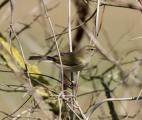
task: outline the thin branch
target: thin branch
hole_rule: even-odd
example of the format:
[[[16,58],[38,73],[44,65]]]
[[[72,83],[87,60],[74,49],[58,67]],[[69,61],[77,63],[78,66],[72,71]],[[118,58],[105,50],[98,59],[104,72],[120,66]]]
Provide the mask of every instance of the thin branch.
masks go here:
[[[60,66],[61,70],[61,74],[62,88],[62,92],[64,89],[64,79],[63,81],[64,76],[63,69],[63,65],[60,52],[57,40],[56,38],[54,29],[53,24],[50,17],[49,16],[47,10],[45,6],[45,4],[44,0],[41,0],[45,11],[45,14],[49,22],[51,29],[52,33],[54,37],[53,38],[55,39],[53,39],[56,45],[57,50],[59,57],[59,59],[61,67]]]
[[[94,111],[104,103],[106,102],[115,101],[133,101],[140,100],[138,101],[142,100],[142,96],[138,96],[140,97],[135,97],[121,98],[111,98],[105,99],[101,102],[97,103],[94,105],[93,105],[87,118],[87,120],[89,120]]]
[[[133,9],[137,10],[142,11],[142,6],[141,6],[137,4],[131,3],[128,1],[129,2],[125,2],[121,0],[116,0],[118,1],[112,2],[101,1],[100,5],[103,5],[115,7],[119,7],[126,8]],[[96,0],[95,2],[97,2]]]
[[[112,119],[113,120],[119,120],[118,116],[113,103],[112,101],[108,101],[108,103],[107,101],[109,109]],[[111,92],[107,84],[105,83],[103,77],[101,80],[101,83],[105,90],[105,94],[107,98],[113,98],[111,96]]]
[[[0,7],[1,10],[2,8],[3,7],[11,0],[3,0],[5,1],[1,2]]]
[[[91,16],[86,19],[87,20],[81,21],[83,22],[78,25],[72,28],[71,31],[73,31],[79,28],[80,27],[82,27],[84,25],[94,17],[96,13],[96,8],[95,11],[90,15]],[[68,33],[68,31],[64,31],[60,33],[55,35],[55,37],[60,36],[64,34]],[[54,38],[54,36],[52,36],[46,39],[47,40]]]
[[[74,51],[73,50],[72,45],[72,40],[71,27],[71,0],[68,0],[68,31],[69,35],[68,33],[69,42],[70,52]]]
[[[10,116],[12,116],[22,108],[31,98],[31,96],[29,96],[25,102],[23,104],[10,114],[0,120],[5,120],[6,119]]]
[[[96,20],[96,33],[95,31],[96,34],[94,35],[98,36],[99,28],[99,18],[100,10],[100,6],[101,0],[97,0],[97,7]]]
[[[16,35],[21,35],[19,34],[26,30],[30,28],[32,24],[33,24],[37,21],[40,16],[41,18],[41,15],[37,15],[31,22],[27,24],[22,24],[25,26],[23,27],[17,32],[16,31]],[[10,39],[14,40],[16,37],[17,36],[14,36]]]

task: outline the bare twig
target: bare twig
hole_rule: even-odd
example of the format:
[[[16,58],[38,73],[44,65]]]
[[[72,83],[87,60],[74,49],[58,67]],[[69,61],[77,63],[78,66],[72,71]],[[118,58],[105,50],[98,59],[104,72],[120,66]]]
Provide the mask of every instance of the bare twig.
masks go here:
[[[88,120],[89,120],[89,119],[94,111],[100,106],[104,103],[106,102],[113,101],[133,101],[138,100],[136,99],[140,100],[142,100],[142,96],[140,96],[139,95],[139,99],[138,98],[138,97],[134,97],[122,98],[111,98],[105,99],[101,102],[97,103],[93,106],[92,105],[91,111],[90,111],[88,116],[87,119]]]
[[[42,1],[45,12],[45,14],[49,22],[53,36],[54,36],[54,39],[53,39],[56,45],[56,46],[58,53],[61,66],[61,74],[62,88],[62,92],[64,89],[64,79],[63,81],[64,76],[63,69],[63,65],[61,57],[59,48],[55,34],[55,33],[51,19],[48,14],[47,11],[46,7],[45,6],[44,0],[40,0]]]
[[[4,7],[10,0],[4,0],[4,1],[0,3],[0,8],[1,10],[3,6]]]

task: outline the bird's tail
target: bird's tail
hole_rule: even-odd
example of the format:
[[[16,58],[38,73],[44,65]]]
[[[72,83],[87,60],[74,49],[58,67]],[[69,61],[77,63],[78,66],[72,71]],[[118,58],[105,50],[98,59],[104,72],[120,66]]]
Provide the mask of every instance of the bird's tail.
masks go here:
[[[49,60],[54,61],[54,58],[49,56],[42,56],[38,55],[40,56],[31,56],[30,55],[29,60]]]

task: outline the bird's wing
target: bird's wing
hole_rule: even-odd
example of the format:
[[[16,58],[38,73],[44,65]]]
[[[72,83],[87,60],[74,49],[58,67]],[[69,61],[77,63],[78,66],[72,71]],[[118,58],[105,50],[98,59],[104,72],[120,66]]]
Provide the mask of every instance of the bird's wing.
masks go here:
[[[80,64],[80,61],[76,58],[78,57],[75,57],[74,53],[62,53],[61,56],[62,61],[63,65],[72,66]],[[54,63],[55,62],[59,64],[60,64],[60,60],[58,55],[56,55],[52,57],[56,58],[54,59]]]

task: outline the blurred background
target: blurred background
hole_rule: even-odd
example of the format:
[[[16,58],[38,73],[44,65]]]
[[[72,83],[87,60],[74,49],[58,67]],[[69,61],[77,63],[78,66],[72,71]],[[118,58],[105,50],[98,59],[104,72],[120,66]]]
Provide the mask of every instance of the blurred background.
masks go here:
[[[98,22],[99,30],[98,35],[95,36],[101,46],[92,58],[87,68],[81,71],[79,79],[77,96],[77,100],[83,112],[87,113],[94,105],[108,98],[126,98],[141,95],[142,83],[142,70],[141,66],[142,54],[142,36],[141,38],[142,30],[141,1],[125,0],[125,2],[121,0],[104,0],[100,6],[99,17],[99,24]],[[0,31],[7,40],[8,43],[10,43],[21,53],[20,47],[14,34],[11,35],[10,28],[11,24],[20,41],[27,64],[28,63],[37,66],[41,73],[58,79],[60,78],[60,70],[53,64],[49,62],[35,61],[29,61],[28,59],[30,55],[55,55],[57,52],[51,27],[49,23],[49,18],[51,19],[56,36],[60,51],[67,52],[69,51],[68,24],[69,15],[68,12],[68,0],[43,0],[48,13],[48,17],[46,16],[43,5],[42,0],[0,0]],[[27,92],[16,92],[13,86],[24,84],[22,83],[13,72],[1,72],[4,70],[11,69],[3,65],[3,59],[1,59],[0,71],[0,120],[8,119],[12,119],[20,113],[21,117],[16,119],[42,119],[46,120],[46,115],[39,108],[34,111],[27,112],[34,104],[33,99],[30,98],[30,100],[20,108],[20,107],[29,97]],[[97,8],[97,1],[93,0],[73,0],[71,3],[71,26],[73,29],[71,35],[72,36],[73,50],[82,46],[88,45],[92,42],[87,32],[94,34],[96,21],[96,16],[95,12]],[[142,116],[141,105],[141,101],[133,101],[123,101],[107,102],[98,107],[91,116],[90,120],[109,120],[126,119],[141,120]],[[57,81],[44,77],[49,83],[50,89],[56,89],[56,91],[60,92],[60,85]],[[105,49],[106,56],[111,56],[115,62],[113,62],[101,53],[102,48]],[[83,27],[75,27],[80,24],[79,19],[83,22]],[[13,91],[8,91],[11,87]],[[12,3],[13,9],[10,4],[10,3]],[[2,58],[2,54],[0,53]]]

